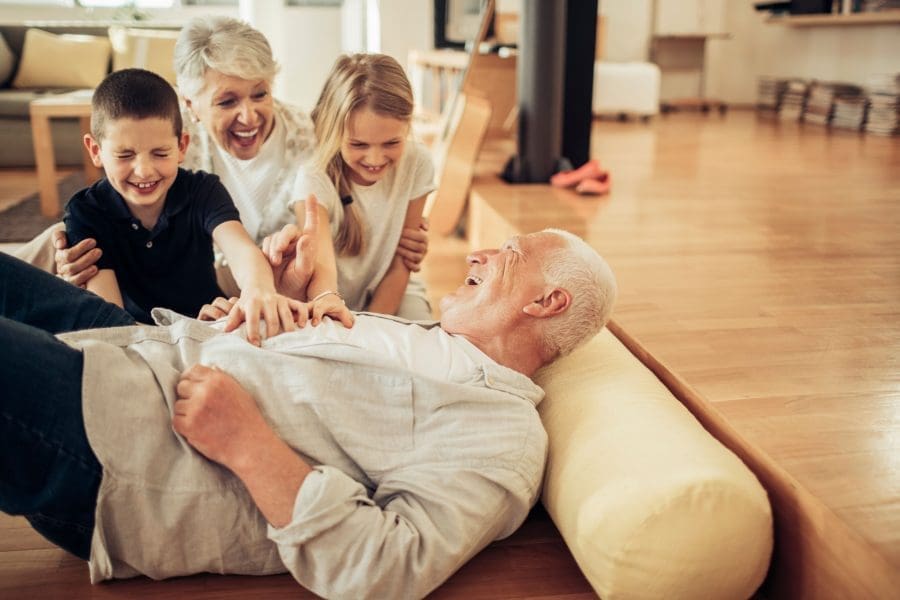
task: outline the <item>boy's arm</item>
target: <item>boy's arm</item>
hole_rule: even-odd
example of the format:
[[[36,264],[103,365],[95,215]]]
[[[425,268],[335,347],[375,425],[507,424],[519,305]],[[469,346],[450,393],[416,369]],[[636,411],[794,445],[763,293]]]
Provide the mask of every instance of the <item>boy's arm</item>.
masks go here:
[[[296,329],[296,320],[293,313],[306,309],[299,302],[276,293],[271,267],[262,252],[254,243],[239,221],[229,220],[217,225],[212,233],[213,240],[225,255],[237,283],[241,290],[241,295],[226,324],[226,332],[234,329],[245,319],[247,323],[247,340],[256,345],[260,345],[259,324],[260,317],[265,318],[267,337],[277,335],[281,330],[292,331]]]
[[[410,271],[401,256],[395,254],[389,268],[376,289],[367,309],[367,311],[394,315],[400,307],[409,279]],[[422,196],[410,202],[403,227],[408,228],[418,227],[422,217],[426,196]]]
[[[86,285],[86,289],[96,294],[105,300],[120,307],[124,307],[124,303],[122,297],[115,273],[112,269],[101,269],[97,274],[87,281]]]

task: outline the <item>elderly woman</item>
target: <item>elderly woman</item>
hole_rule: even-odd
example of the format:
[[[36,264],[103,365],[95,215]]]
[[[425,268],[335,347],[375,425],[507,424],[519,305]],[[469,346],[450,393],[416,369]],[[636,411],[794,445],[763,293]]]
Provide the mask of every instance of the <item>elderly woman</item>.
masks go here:
[[[278,68],[265,35],[244,22],[230,17],[212,16],[192,19],[182,30],[175,47],[174,63],[179,91],[184,100],[185,128],[191,137],[183,168],[216,173],[232,197],[246,229],[257,242],[295,220],[294,212],[288,208],[292,186],[299,167],[311,154],[315,141],[312,122],[305,112],[273,99],[271,89]],[[96,273],[95,263],[101,252],[93,240],[86,240],[68,249],[63,228],[57,224],[15,253],[21,258],[46,270],[55,271],[73,284],[81,286]],[[418,271],[427,250],[426,226],[405,230],[397,251],[412,271]],[[418,282],[412,280],[408,289],[413,301],[404,303],[399,316],[426,319],[431,313]],[[235,295],[236,287],[227,270],[220,270],[220,284],[227,295]]]

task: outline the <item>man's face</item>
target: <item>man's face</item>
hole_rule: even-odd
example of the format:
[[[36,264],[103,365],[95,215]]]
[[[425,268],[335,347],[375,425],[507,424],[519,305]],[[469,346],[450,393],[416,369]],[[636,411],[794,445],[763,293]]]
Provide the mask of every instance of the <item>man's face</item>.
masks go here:
[[[499,248],[474,252],[467,257],[469,271],[464,284],[441,300],[441,323],[443,328],[451,333],[473,333],[481,336],[494,332],[501,332],[523,314],[523,307],[543,297],[546,287],[541,269],[543,257],[548,250],[561,247],[564,241],[555,235],[543,232],[513,237]]]
[[[190,110],[220,147],[238,159],[247,160],[255,157],[274,128],[274,104],[271,94],[271,85],[266,79],[248,80],[223,74],[210,68],[204,76],[205,84],[202,90],[194,97],[186,100]]]

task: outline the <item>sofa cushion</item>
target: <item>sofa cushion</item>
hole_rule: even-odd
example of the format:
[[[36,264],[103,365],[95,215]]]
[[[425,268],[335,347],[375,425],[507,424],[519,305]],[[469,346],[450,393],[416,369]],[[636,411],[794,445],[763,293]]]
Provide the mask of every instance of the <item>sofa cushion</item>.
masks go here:
[[[584,347],[540,371],[534,379],[547,393],[538,408],[549,437],[549,457],[541,499],[587,579],[602,598],[730,599],[751,597],[766,575],[773,545],[772,515],[766,492],[744,463],[710,434],[642,362],[638,359],[606,328]]]
[[[143,68],[158,74],[175,86],[174,57],[174,47],[179,34],[178,30],[161,30],[113,26],[108,29],[112,48],[113,71],[128,68]]]
[[[71,90],[60,88],[58,89],[0,89],[0,118],[20,118],[26,120],[30,120],[29,106],[31,101],[37,99],[50,95],[67,92],[71,92]]]
[[[67,34],[58,35],[37,29],[29,29],[26,33],[22,56],[17,73],[11,85],[16,88],[95,88],[108,72],[110,56],[110,43],[108,39],[95,36]]]
[[[3,36],[0,33],[0,87],[5,86],[15,69],[16,57],[10,48]]]

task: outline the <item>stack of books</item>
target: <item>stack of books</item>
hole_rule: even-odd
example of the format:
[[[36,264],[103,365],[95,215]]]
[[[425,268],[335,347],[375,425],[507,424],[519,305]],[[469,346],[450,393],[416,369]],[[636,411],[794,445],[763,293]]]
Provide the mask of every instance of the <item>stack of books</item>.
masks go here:
[[[833,114],[831,124],[833,127],[849,129],[857,131],[861,130],[865,122],[868,103],[867,97],[861,90],[858,94],[844,94],[835,97],[834,102]]]
[[[778,113],[781,120],[791,120],[798,121],[803,113],[806,102],[809,86],[807,81],[800,79],[792,79],[787,81],[787,85],[779,105]]]
[[[830,125],[833,117],[835,99],[840,96],[846,96],[850,97],[862,95],[863,91],[859,86],[844,83],[814,82],[811,86],[803,117],[804,122],[822,125]]]
[[[869,96],[869,106],[866,127],[866,131],[874,134],[891,136],[900,134],[900,73],[896,74],[880,76],[873,79]]]
[[[788,79],[783,79],[763,76],[758,79],[758,100],[757,105],[761,110],[768,111],[778,111],[788,86]]]

